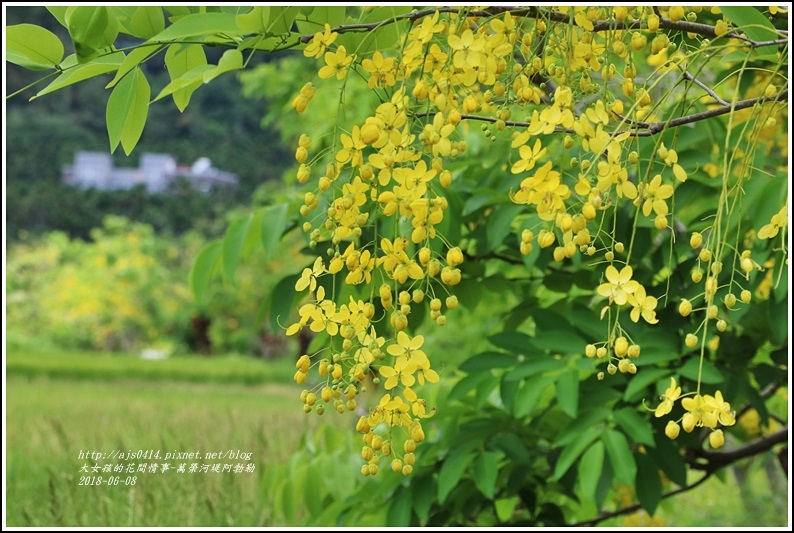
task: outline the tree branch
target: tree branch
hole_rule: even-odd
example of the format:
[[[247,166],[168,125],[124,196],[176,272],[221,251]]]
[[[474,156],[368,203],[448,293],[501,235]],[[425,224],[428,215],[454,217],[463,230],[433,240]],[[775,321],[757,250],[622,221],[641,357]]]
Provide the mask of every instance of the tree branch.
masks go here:
[[[471,17],[490,17],[509,12],[514,16],[536,18],[542,18],[556,22],[576,24],[571,15],[535,7],[492,6],[481,10],[474,10],[467,13]],[[339,33],[367,31],[371,31],[383,26],[406,20],[413,22],[424,17],[432,15],[437,12],[442,13],[457,13],[461,9],[456,7],[441,7],[432,9],[426,9],[397,16],[377,22],[356,24],[342,25],[331,28],[332,32]],[[673,21],[660,15],[660,29],[664,29],[697,34],[705,37],[712,38],[718,37],[715,31],[715,27],[711,25],[683,20]],[[642,29],[642,20],[633,19],[628,21],[608,20],[591,21],[593,25],[593,32],[600,32],[612,30]],[[732,32],[721,35],[721,37],[740,39],[747,42],[753,47],[767,46],[777,44],[786,44],[788,39],[758,42],[738,33]],[[299,42],[305,44],[313,38],[314,34],[307,34],[300,37]]]
[[[776,432],[772,433],[740,447],[728,451],[688,450],[693,457],[687,459],[691,468],[704,471],[704,475],[693,484],[670,491],[660,497],[665,499],[690,490],[700,485],[718,470],[742,459],[756,455],[767,451],[777,444],[788,441],[788,429],[784,428]],[[641,504],[635,504],[610,512],[603,512],[594,518],[570,525],[572,527],[591,527],[607,519],[634,512],[642,508]],[[697,462],[697,459],[705,459],[707,463]]]
[[[631,137],[648,137],[658,134],[666,128],[671,128],[704,120],[736,111],[752,107],[758,103],[762,104],[777,101],[788,101],[788,90],[784,90],[771,98],[763,96],[740,101],[733,104],[727,102],[720,107],[676,118],[666,122],[635,122],[618,115],[621,120],[631,122],[637,129],[619,130],[612,133],[612,137],[628,132]],[[494,123],[499,119],[493,117],[470,114],[461,114],[461,119],[473,120]],[[531,123],[522,121],[504,121],[506,126],[521,127],[529,127]],[[415,118],[434,116],[438,111],[429,111],[415,114]],[[554,132],[576,133],[574,129],[556,126]]]
[[[688,72],[685,68],[680,65],[678,65],[681,69],[684,75],[687,80],[692,82],[702,89],[710,96],[716,101],[723,106],[730,105],[729,103],[720,97],[709,87],[696,78]]]
[[[619,135],[628,131],[631,136],[642,137],[649,137],[658,134],[666,128],[676,127],[723,115],[731,112],[753,107],[757,103],[763,104],[768,102],[777,101],[788,101],[788,90],[785,90],[770,98],[764,96],[740,101],[731,104],[727,104],[720,107],[676,118],[666,122],[638,123],[639,127],[648,129],[638,130],[621,130],[613,133],[613,135]]]
[[[691,468],[695,469],[702,470],[708,473],[712,473],[721,468],[729,465],[739,460],[759,454],[769,450],[775,445],[788,441],[788,428],[784,427],[776,432],[769,434],[737,448],[725,451],[715,451],[700,449],[692,450],[692,457],[687,459]],[[705,463],[698,460],[705,459]]]
[[[640,510],[642,508],[641,504],[635,504],[610,512],[602,513],[598,516],[592,519],[573,524],[569,527],[592,527],[605,520]],[[707,471],[703,476],[693,484],[670,491],[662,495],[660,499],[665,499],[690,490],[695,488],[707,480],[713,474]]]

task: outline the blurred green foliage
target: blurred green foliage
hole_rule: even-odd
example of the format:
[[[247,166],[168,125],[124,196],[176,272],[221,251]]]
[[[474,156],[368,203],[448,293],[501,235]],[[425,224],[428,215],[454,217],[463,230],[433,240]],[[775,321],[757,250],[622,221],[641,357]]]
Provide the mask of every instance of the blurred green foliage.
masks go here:
[[[266,260],[261,252],[253,255],[237,274],[235,284],[214,287],[206,301],[200,304],[195,303],[188,287],[188,272],[205,240],[197,231],[170,238],[156,235],[150,226],[115,216],[105,217],[102,227],[91,230],[91,240],[71,239],[63,232],[54,232],[10,246],[7,267],[7,318],[9,330],[48,339],[62,347],[104,350],[135,350],[151,348],[173,353],[211,349],[213,353],[239,353],[273,357],[295,352],[296,348],[283,337],[275,336],[261,320],[260,308],[268,302],[269,294],[279,275],[288,272],[295,249],[285,246],[273,260]],[[206,335],[210,346],[202,346],[201,335]],[[196,321],[206,321],[204,327]]]

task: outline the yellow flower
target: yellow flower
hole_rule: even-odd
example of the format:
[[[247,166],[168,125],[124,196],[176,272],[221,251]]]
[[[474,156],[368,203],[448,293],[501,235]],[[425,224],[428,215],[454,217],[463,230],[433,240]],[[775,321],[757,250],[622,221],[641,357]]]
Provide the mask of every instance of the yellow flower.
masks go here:
[[[431,416],[436,412],[434,407],[429,414],[425,411],[427,406],[425,400],[417,397],[416,393],[410,388],[405,388],[403,392],[405,397],[411,404],[412,411],[413,415],[423,419]]]
[[[681,387],[676,385],[676,381],[675,378],[671,377],[670,382],[670,386],[664,393],[662,397],[662,401],[656,409],[654,414],[657,418],[661,417],[671,412],[674,402],[681,396]]]
[[[692,397],[684,398],[681,403],[684,408],[689,412],[684,415],[682,422],[685,431],[690,432],[696,427],[703,427],[716,428],[718,417],[713,405],[708,405],[713,402],[714,398],[709,396],[704,397],[698,394]]]
[[[720,423],[724,426],[731,426],[735,424],[735,413],[732,411],[729,403],[724,401],[721,391],[717,390],[714,397],[707,395],[705,398],[706,403],[716,414]]]
[[[519,152],[521,159],[513,164],[511,171],[514,175],[525,171],[531,170],[539,159],[546,153],[547,149],[541,145],[541,141],[537,138],[533,148],[527,145],[523,145],[519,148]]]
[[[415,382],[413,375],[416,369],[415,365],[409,363],[405,365],[399,370],[393,367],[387,366],[381,366],[378,370],[381,376],[387,378],[384,387],[387,391],[394,388],[400,383],[406,387],[412,386]]]
[[[370,89],[377,87],[381,88],[394,86],[395,82],[395,73],[394,58],[383,58],[381,52],[377,51],[373,54],[372,59],[367,58],[362,61],[362,66],[364,70],[370,73],[370,77],[368,81],[368,85]]]
[[[337,79],[342,80],[346,75],[349,67],[355,59],[355,55],[347,55],[344,45],[339,47],[335,52],[325,52],[325,60],[326,64],[318,71],[318,76],[323,79],[327,79],[336,75]]]
[[[324,272],[322,258],[318,257],[315,261],[312,268],[305,268],[302,273],[301,278],[296,283],[295,290],[299,292],[304,290],[308,287],[312,292],[316,289],[317,283],[316,278]]]
[[[324,32],[319,32],[315,34],[304,50],[304,55],[307,57],[311,57],[320,58],[325,52],[327,47],[335,41],[338,36],[338,34],[334,32],[332,34],[330,25],[326,23]]]
[[[763,226],[758,232],[758,238],[763,239],[767,239],[775,237],[781,228],[787,226],[788,222],[787,203],[782,206],[779,212],[772,217],[770,223]]]
[[[674,191],[673,187],[669,184],[661,185],[661,175],[656,175],[652,180],[650,184],[643,188],[643,193],[645,200],[642,209],[644,215],[649,216],[652,211],[658,215],[667,215],[669,211],[668,205],[665,200],[673,195]]]
[[[640,314],[649,324],[654,324],[658,323],[655,313],[655,309],[657,305],[657,298],[650,296],[646,296],[645,288],[638,284],[636,290],[628,296],[628,303],[633,306],[630,316],[631,320],[635,322],[639,322]]]
[[[640,284],[631,278],[633,271],[632,267],[628,265],[622,268],[620,272],[612,265],[607,267],[605,274],[608,282],[600,285],[597,289],[598,294],[605,297],[609,297],[610,303],[614,301],[618,305],[624,305],[628,300],[628,296],[637,290]]]

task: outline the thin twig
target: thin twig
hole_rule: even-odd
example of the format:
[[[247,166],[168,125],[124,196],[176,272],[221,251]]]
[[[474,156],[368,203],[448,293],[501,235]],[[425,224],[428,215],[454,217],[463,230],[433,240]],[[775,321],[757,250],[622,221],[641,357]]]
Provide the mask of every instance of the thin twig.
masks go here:
[[[716,451],[700,449],[692,450],[693,457],[687,461],[691,468],[704,471],[708,473],[712,473],[721,468],[729,465],[741,459],[757,455],[766,451],[778,444],[788,441],[788,428],[785,427],[775,432],[766,435],[747,444],[731,450],[725,451]],[[705,464],[702,460],[706,460]]]
[[[767,41],[751,42],[751,46],[754,48],[776,45],[783,45],[788,44],[788,38],[784,39],[779,39]]]
[[[658,134],[666,128],[671,128],[704,120],[736,111],[752,107],[756,104],[788,100],[788,90],[784,90],[771,98],[763,96],[739,101],[733,104],[727,102],[720,107],[676,118],[666,122],[646,122],[632,121],[624,117],[618,116],[622,120],[629,122],[637,129],[620,130],[612,133],[612,137],[627,133],[633,137],[648,137]],[[473,120],[494,123],[499,119],[493,117],[470,114],[461,114],[461,119]],[[529,127],[531,123],[522,121],[504,121],[506,126],[520,127]],[[420,118],[434,116],[438,111],[429,111],[415,114],[414,118]],[[557,126],[553,131],[571,133],[575,131],[570,128],[564,128]]]
[[[703,89],[706,93],[723,106],[730,105],[729,103],[716,94],[713,90],[689,73],[685,68],[680,65],[678,65],[681,69],[686,79],[694,83],[699,87]]]
[[[605,520],[640,510],[642,508],[641,504],[635,504],[614,511],[600,514],[598,517],[588,520],[573,524],[569,527],[592,527]],[[706,472],[703,476],[693,484],[670,491],[662,495],[660,499],[665,499],[690,490],[695,488],[707,480],[712,475],[710,472]]]
[[[541,17],[555,22],[576,24],[572,15],[536,7],[519,8],[504,6],[491,6],[486,9],[469,11],[469,17],[490,17],[509,12],[512,16],[535,18]],[[404,14],[372,23],[366,23],[342,25],[331,28],[332,32],[338,33],[371,31],[380,27],[406,20],[413,21],[438,13],[458,13],[460,8],[450,7],[442,7],[435,9],[427,9]],[[660,16],[660,29],[673,30],[696,34],[710,38],[717,37],[714,26],[706,24],[683,20],[675,21]],[[592,32],[600,32],[612,30],[642,29],[642,20],[633,19],[628,21],[608,20],[591,21],[593,27]],[[767,46],[774,44],[786,44],[788,40],[758,42],[738,33],[723,33],[721,37],[740,39],[747,42],[753,47]],[[299,42],[305,44],[313,38],[314,34],[307,34],[300,37]]]

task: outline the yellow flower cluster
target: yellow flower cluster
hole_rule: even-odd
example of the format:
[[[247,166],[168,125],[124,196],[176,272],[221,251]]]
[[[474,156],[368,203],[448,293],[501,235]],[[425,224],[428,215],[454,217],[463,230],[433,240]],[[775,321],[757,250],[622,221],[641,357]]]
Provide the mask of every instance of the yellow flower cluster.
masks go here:
[[[724,446],[725,438],[723,432],[718,426],[732,426],[736,423],[735,413],[728,402],[724,401],[721,391],[716,391],[714,396],[696,394],[682,398],[681,387],[677,385],[675,378],[671,377],[670,385],[661,397],[662,401],[654,411],[657,418],[663,417],[671,412],[676,401],[681,397],[681,405],[686,412],[676,421],[670,420],[665,429],[666,436],[671,439],[676,439],[680,433],[682,426],[685,432],[690,433],[697,427],[704,427],[713,430],[709,435],[709,441],[712,447],[716,449]]]
[[[640,158],[637,132],[658,121],[659,78],[698,59],[698,54],[684,54],[660,27],[663,20],[696,22],[700,7],[582,7],[553,8],[571,19],[562,23],[505,12],[486,17],[436,11],[417,20],[402,35],[399,49],[347,50],[329,24],[306,45],[304,55],[322,60],[317,77],[348,84],[356,72],[380,102],[346,129],[333,132],[329,161],[305,194],[300,210],[311,247],[324,246],[325,254],[303,271],[295,290],[309,290],[313,300],[300,306],[298,321],[286,329],[290,336],[305,328],[330,336],[330,356],[313,363],[317,355],[302,360],[294,379],[306,383],[310,368],[317,366],[324,403],[334,401],[337,411],[353,410],[364,379],[383,380],[384,396],[359,422],[358,429],[365,437],[363,474],[375,474],[381,457],[392,457],[391,469],[410,474],[427,404],[412,387],[440,380],[423,350],[423,336],[408,334],[409,316],[416,305],[428,305],[431,319],[444,326],[443,300],[450,311],[458,305],[452,290],[463,278],[464,248],[440,233],[450,206],[445,190],[455,179],[446,162],[467,152],[465,120],[482,120],[486,137],[494,141],[507,126],[515,127],[511,144],[518,157],[505,167],[521,182],[509,197],[534,215],[535,226],[521,229],[519,252],[530,254],[535,240],[540,248],[551,248],[555,262],[574,260],[578,253],[591,257],[601,250],[606,261],[605,281],[593,289],[608,302],[601,315],[610,314],[608,341],[586,345],[586,356],[607,358],[607,372],[636,373],[640,346],[620,327],[619,312],[628,307],[630,320],[656,324],[657,298],[635,279],[630,261],[634,233],[621,269],[613,263],[624,247],[607,227],[615,228],[623,205],[634,211],[634,230],[641,216],[651,218],[658,232],[667,231],[672,221],[674,188],[689,179],[675,148],[660,141]],[[723,242],[708,242],[701,234],[692,234],[692,248],[701,248],[692,281],[703,284],[705,323],[714,319],[720,332],[728,326],[715,302],[725,248]],[[370,298],[338,304],[317,281],[324,276],[344,275],[345,285],[368,285]],[[308,184],[324,153],[310,157],[311,139],[303,135],[296,151],[298,183]],[[643,30],[599,29],[608,20],[643,21]],[[787,222],[782,211],[758,233],[761,238],[773,237]],[[710,407],[692,407],[694,424],[713,428]],[[561,148],[575,155],[568,160],[548,157],[556,133],[562,134]],[[315,88],[308,83],[292,105],[300,112],[305,110]],[[749,256],[736,256],[738,267],[746,274],[757,267]],[[403,431],[404,456],[398,457],[392,445],[397,430]],[[656,68],[648,79],[637,77],[641,61]],[[696,400],[723,409],[720,395]],[[696,310],[687,299],[678,308],[684,317]],[[304,403],[309,412],[318,400],[308,391]],[[723,298],[726,310],[738,301],[731,292]],[[526,122],[510,122],[518,112]]]

